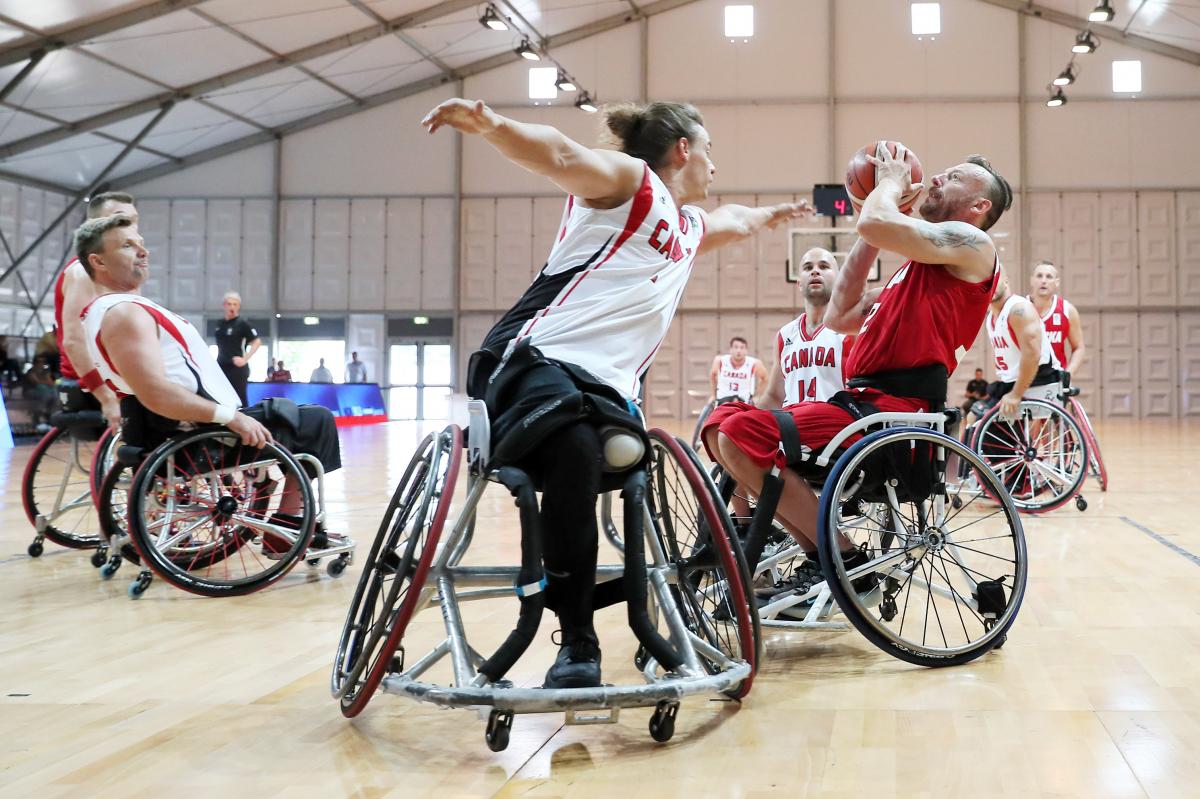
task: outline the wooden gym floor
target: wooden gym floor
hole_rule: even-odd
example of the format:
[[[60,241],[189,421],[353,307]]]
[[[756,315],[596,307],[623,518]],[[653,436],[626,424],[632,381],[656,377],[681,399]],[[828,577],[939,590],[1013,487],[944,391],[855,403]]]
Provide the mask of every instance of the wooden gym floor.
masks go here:
[[[48,545],[40,560],[24,554],[32,533],[20,507],[20,479],[31,446],[0,454],[0,795],[8,797],[184,797],[647,796],[994,797],[1196,797],[1200,778],[1200,535],[1195,491],[1200,427],[1186,423],[1122,422],[1099,426],[1114,485],[1106,496],[1089,483],[1087,512],[1068,507],[1024,522],[1032,558],[1027,599],[1006,647],[964,667],[933,671],[894,661],[853,632],[767,635],[767,660],[745,704],[699,698],[684,702],[672,742],[658,746],[647,735],[648,710],[625,711],[614,726],[564,727],[561,716],[518,716],[508,751],[493,755],[483,742],[483,722],[467,711],[445,711],[381,693],[354,722],[343,719],[328,692],[330,662],[359,568],[336,581],[300,566],[279,585],[253,596],[226,600],[196,598],[157,581],[138,602],[125,597],[131,566],[104,583],[83,554]],[[414,424],[395,423],[343,432],[345,468],[327,481],[332,529],[351,531],[365,551],[394,483],[423,430]],[[482,561],[515,562],[516,514],[505,494],[496,490],[485,497],[475,551]],[[606,681],[633,680],[631,635],[618,607],[600,615]],[[508,601],[470,604],[467,625],[498,641],[516,618]],[[511,675],[521,684],[538,684],[553,656],[548,615],[538,642]],[[428,610],[409,629],[410,658],[440,635],[440,616]]]

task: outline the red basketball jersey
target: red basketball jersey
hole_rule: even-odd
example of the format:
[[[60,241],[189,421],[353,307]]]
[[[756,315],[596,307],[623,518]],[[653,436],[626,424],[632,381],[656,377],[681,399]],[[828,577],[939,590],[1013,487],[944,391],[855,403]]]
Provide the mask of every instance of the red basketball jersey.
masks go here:
[[[969,283],[958,279],[942,266],[908,261],[893,276],[866,317],[851,353],[847,371],[850,377],[868,375],[883,371],[916,368],[941,363],[951,375],[954,371],[961,353],[971,346],[982,325],[999,276],[999,263],[997,258],[992,276],[983,282]]]
[[[1045,314],[1041,316],[1045,329],[1055,355],[1064,369],[1068,362],[1066,355],[1066,346],[1069,339],[1070,323],[1064,298],[1060,295],[1055,295]],[[1030,297],[1031,303],[1034,298]]]
[[[60,359],[60,369],[61,375],[64,379],[77,380],[79,376],[71,363],[69,356],[63,345],[63,326],[62,313],[64,298],[64,280],[68,269],[74,264],[78,262],[77,258],[72,258],[60,273],[55,283],[54,298],[54,312],[56,327],[56,336]]]

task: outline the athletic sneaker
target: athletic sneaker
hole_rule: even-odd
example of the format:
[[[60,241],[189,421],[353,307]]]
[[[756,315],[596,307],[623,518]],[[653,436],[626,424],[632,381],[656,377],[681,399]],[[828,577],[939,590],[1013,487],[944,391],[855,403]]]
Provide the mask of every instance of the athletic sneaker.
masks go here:
[[[755,596],[771,598],[797,590],[801,595],[808,592],[815,585],[825,579],[819,563],[807,557],[803,562],[796,566],[790,576],[770,586],[755,588]]]
[[[568,641],[565,636],[554,664],[547,670],[543,689],[600,687],[601,683],[601,654],[597,639],[592,634],[582,634]]]

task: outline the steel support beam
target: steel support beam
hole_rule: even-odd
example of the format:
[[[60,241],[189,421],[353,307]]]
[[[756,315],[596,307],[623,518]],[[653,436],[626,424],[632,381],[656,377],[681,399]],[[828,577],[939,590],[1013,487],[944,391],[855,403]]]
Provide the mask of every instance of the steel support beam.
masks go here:
[[[26,63],[22,68],[0,91],[0,102],[4,102],[12,93],[34,70],[45,56],[47,52],[43,49],[39,49],[32,54]]]
[[[422,44],[402,30],[394,31],[394,36],[425,59],[435,65],[449,79],[453,80],[458,79],[453,69]],[[362,0],[346,0],[346,2],[370,18],[385,24],[386,20]]]

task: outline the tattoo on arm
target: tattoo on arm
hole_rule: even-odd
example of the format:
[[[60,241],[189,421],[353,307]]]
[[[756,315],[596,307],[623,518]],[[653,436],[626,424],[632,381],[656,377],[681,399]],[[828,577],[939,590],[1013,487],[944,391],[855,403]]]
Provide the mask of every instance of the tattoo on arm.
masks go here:
[[[980,236],[974,232],[946,228],[936,225],[921,228],[923,237],[937,246],[950,248],[969,247],[977,251],[980,251]]]

